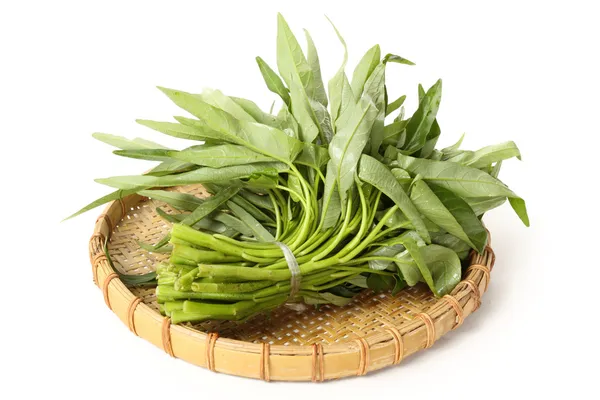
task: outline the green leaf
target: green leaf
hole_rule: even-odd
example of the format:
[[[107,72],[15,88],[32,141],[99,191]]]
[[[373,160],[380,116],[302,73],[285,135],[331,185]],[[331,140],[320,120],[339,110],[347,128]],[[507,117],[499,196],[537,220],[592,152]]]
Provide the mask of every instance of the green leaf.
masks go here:
[[[434,120],[430,130],[426,137],[426,141],[422,148],[420,149],[419,153],[419,157],[424,158],[430,158],[434,150],[441,133],[441,131],[437,120]]]
[[[270,211],[275,212],[274,206],[269,196],[265,195],[260,195],[252,192],[248,190],[243,190],[238,194],[248,201],[257,207]]]
[[[461,279],[461,263],[459,258],[455,252],[443,246],[433,244],[420,249],[424,260],[431,274],[433,282],[433,292],[437,297],[441,297],[451,292]]]
[[[207,147],[201,146],[197,146],[180,151],[172,151],[168,153],[173,158],[199,165],[213,168],[217,168],[266,162],[275,162],[273,158],[256,152],[240,145],[228,144]]]
[[[222,190],[213,196],[208,198],[201,204],[195,208],[193,212],[185,217],[181,222],[182,225],[193,226],[207,216],[218,209],[223,204],[227,201],[229,206],[228,200],[237,194],[240,188],[236,186],[231,186]]]
[[[433,278],[421,251],[421,247],[417,244],[417,242],[413,237],[414,233],[410,231],[403,234],[399,237],[399,242],[404,245],[416,265],[421,277],[419,280],[424,281],[429,287],[435,295],[435,286]],[[397,263],[402,272],[404,278],[410,286],[412,282],[417,275],[413,269],[410,277],[404,274],[409,272],[404,270],[403,269],[403,264]]]
[[[444,154],[450,154],[454,153],[459,150],[460,147],[464,139],[465,135],[464,132],[456,143],[448,147],[442,149],[441,152]]]
[[[195,96],[211,106],[218,108],[232,115],[236,119],[240,121],[256,122],[256,120],[242,107],[235,101],[218,90],[208,89],[204,89],[202,93]]]
[[[256,60],[262,75],[269,90],[274,93],[280,96],[287,106],[290,107],[291,101],[289,94],[289,90],[285,86],[280,77],[276,74],[262,58],[256,56]]]
[[[130,195],[136,193],[136,190],[117,190],[96,200],[90,203],[78,211],[63,220],[65,221],[95,208],[101,205],[105,204],[109,202],[118,200]]]
[[[432,243],[449,248],[456,253],[469,252],[471,248],[469,245],[455,236],[448,233],[438,232],[431,232]]]
[[[345,109],[336,123],[337,128],[337,132],[329,146],[330,163],[332,166],[331,171],[334,172],[335,182],[337,186],[341,201],[343,206],[345,204],[346,194],[353,184],[358,162],[364,148],[368,141],[371,128],[378,112],[373,103],[364,99],[357,104],[351,104]],[[331,172],[328,167],[328,174]]]
[[[321,217],[323,221],[322,228],[323,231],[334,226],[337,222],[341,213],[341,202],[337,188],[335,166],[330,160],[327,165],[327,172],[325,177],[324,189],[321,206]]]
[[[167,135],[179,138],[201,141],[208,139],[219,139],[220,136],[204,125],[199,125],[195,127],[187,126],[179,123],[163,122],[139,119],[135,121],[141,125],[142,125]]]
[[[406,127],[407,136],[406,143],[403,147],[403,151],[407,154],[411,154],[416,152],[422,148],[425,144],[429,133],[436,117],[441,99],[442,83],[439,79],[427,92],[420,102],[417,110],[410,119]]]
[[[283,106],[279,112],[277,116],[277,123],[278,127],[284,131],[288,136],[298,139],[300,131],[299,125],[296,119],[290,112],[286,106]]]
[[[407,193],[409,189],[412,182],[412,178],[411,178],[409,173],[406,171],[400,168],[392,168],[391,171],[397,181]]]
[[[265,242],[270,242],[274,241],[274,238],[269,231],[268,231],[249,213],[241,207],[230,200],[227,205],[231,210],[252,232],[254,237],[260,241]]]
[[[140,241],[136,243],[144,250],[148,252],[163,254],[167,254],[172,252],[173,251],[173,247],[169,245],[165,245],[160,247],[161,248],[157,248],[153,245]]]
[[[316,169],[321,169],[325,165],[326,165],[329,159],[329,154],[327,148],[326,148],[312,144],[305,143],[302,151],[295,161],[296,164],[304,165]]]
[[[166,221],[172,223],[177,223],[182,221],[185,216],[187,216],[187,213],[173,214],[169,214],[167,213],[159,207],[155,209],[158,215]],[[150,247],[154,247],[151,244]]]
[[[463,166],[456,163],[444,161],[436,161],[424,159],[420,159],[398,154],[396,164],[400,167],[415,175],[419,173],[425,181],[430,182],[445,188],[451,191],[462,198],[475,197],[507,197],[514,200],[511,204],[525,225],[528,226],[529,222],[524,201],[520,198],[501,182],[488,174],[475,168]]]
[[[344,39],[331,20],[327,18],[334,30],[344,49],[344,56],[342,64],[333,78],[329,81],[328,85],[330,102],[331,117],[331,121],[335,122],[339,116],[342,102],[342,96],[345,84],[350,87],[345,71],[346,63],[347,65],[348,53],[346,43]]]
[[[392,276],[388,275],[370,274],[367,278],[367,284],[369,288],[375,292],[382,292],[386,291],[391,290],[396,286],[396,279]]]
[[[283,162],[291,162],[302,149],[302,143],[286,134],[281,130],[265,125],[252,122],[238,120],[229,114],[204,102],[195,96],[188,93],[164,88],[160,89],[179,106],[199,118],[203,119],[203,122],[180,118],[179,122],[193,124],[195,129],[199,124],[204,123],[216,133],[214,139],[225,141],[246,146],[250,149]]]
[[[382,62],[385,63],[389,62],[402,64],[409,65],[416,65],[411,61],[406,59],[400,56],[389,53],[384,57],[384,58]]]
[[[400,141],[405,130],[408,120],[403,120],[394,122],[384,127],[383,138],[383,143],[395,147],[402,147],[404,143]],[[393,159],[397,158],[394,156],[399,152],[395,151]]]
[[[364,86],[371,74],[380,63],[381,59],[381,53],[379,45],[376,45],[369,49],[359,62],[356,67],[353,74],[351,84],[352,91],[356,97],[360,97],[362,94]]]
[[[527,211],[525,202],[522,198],[516,197],[509,197],[508,199],[511,206],[515,212],[523,222],[525,226],[529,227],[530,223]]]
[[[206,167],[176,175],[156,176],[141,175],[125,176],[119,176],[102,179],[97,179],[96,182],[109,186],[121,189],[128,189],[141,190],[151,187],[164,187],[186,185],[200,183],[210,183],[228,181],[235,179],[247,178],[256,173],[265,170],[273,168],[281,172],[286,171],[288,167],[284,164],[278,163],[258,163],[256,164],[225,167],[218,169]]]
[[[188,172],[199,168],[197,165],[174,159],[170,159],[162,162],[151,170],[143,174],[145,175],[152,176],[163,176],[183,173],[184,172]]]
[[[420,236],[428,243],[430,242],[429,233],[418,211],[406,193],[397,182],[391,171],[384,165],[372,157],[363,154],[360,161],[359,171],[358,175],[360,179],[374,186],[391,199],[408,218],[411,222]]]
[[[461,276],[461,263],[459,258],[455,252],[448,248],[434,244],[421,247],[417,246],[413,239],[409,237],[403,239],[407,244],[407,251],[395,256],[398,260],[397,264],[402,276],[409,286],[413,286],[420,282],[425,282],[437,297],[441,297],[451,292],[454,287],[460,282]]]
[[[487,232],[480,221],[466,202],[446,189],[432,185],[431,189],[423,180],[418,180],[413,183],[410,198],[419,211],[434,223],[453,235],[464,241],[481,253],[487,242]]]
[[[189,211],[194,211],[198,206],[202,204],[205,200],[197,197],[191,194],[171,191],[159,190],[140,190],[138,194],[152,199],[164,202],[177,209]]]
[[[384,222],[385,226],[395,229],[402,229],[415,230],[415,228],[405,215],[399,210],[398,210]],[[440,231],[440,228],[424,216],[421,217],[426,227],[430,234],[434,232]],[[381,219],[389,209],[385,209],[377,212],[376,215],[377,220],[381,220]]]
[[[274,127],[279,127],[279,123],[276,116],[265,112],[260,109],[260,107],[250,100],[231,96],[229,97],[236,103],[257,122],[266,125]]]
[[[346,282],[364,289],[368,288],[367,279],[367,277],[362,275],[358,275],[346,281]]]
[[[279,13],[278,18],[277,53],[278,66],[280,73],[290,89],[291,103],[291,110],[300,127],[300,137],[303,142],[311,144],[320,133],[322,142],[329,142],[333,134],[333,130],[330,117],[326,107],[327,99],[323,85],[317,52],[310,36],[306,31],[308,46],[308,61],[305,57],[296,39],[283,18]]]
[[[234,236],[240,232],[228,227],[223,223],[209,217],[205,217],[192,226],[195,230],[203,230],[221,234],[230,237]],[[156,208],[157,214],[169,222],[174,223],[180,223],[189,215],[188,213],[174,214],[167,214],[160,208]],[[153,249],[152,251],[156,251],[155,246],[146,245]],[[220,213],[217,212],[210,215],[213,216]],[[160,248],[162,251],[166,246]]]
[[[123,150],[153,149],[167,149],[167,148],[157,143],[153,142],[140,138],[130,139],[120,136],[102,133],[93,133],[92,136],[96,139],[100,141]]]
[[[392,295],[394,296],[401,292],[407,285],[406,281],[403,280],[399,275],[395,275],[394,277],[396,281],[394,288],[392,290]]]
[[[275,222],[271,217],[266,214],[243,197],[239,196],[235,196],[230,200],[242,208],[251,215],[258,220],[264,222],[270,222],[274,223]]]
[[[306,94],[315,92],[314,76],[311,67],[305,57],[299,44],[282,15],[278,13],[277,46],[277,65],[281,76],[291,90],[292,81],[299,82]],[[294,100],[292,96],[292,105]]]
[[[370,152],[372,156],[377,157],[379,154],[379,149],[384,139],[384,125],[386,101],[385,98],[385,64],[379,64],[371,74],[364,86],[362,96],[374,104],[377,109],[377,114],[372,124],[370,136]]]
[[[416,263],[411,256],[411,255],[407,250],[395,256],[398,261],[396,262],[401,276],[408,286],[414,286],[418,283],[424,281],[421,273]]]
[[[316,121],[313,118],[314,112],[308,99],[304,91],[296,80],[290,81],[290,93],[292,101],[292,108],[291,110],[294,117],[298,123],[299,129],[299,137],[302,142],[308,143],[312,143],[319,134],[319,128]]]
[[[226,213],[222,212],[217,213],[212,216],[214,220],[222,223],[228,227],[237,231],[243,235],[248,236],[252,236],[253,232],[245,223],[236,217]]]
[[[352,301],[352,298],[350,297],[339,296],[332,293],[326,292],[310,292],[310,296],[308,293],[303,296],[303,300],[305,304],[311,305],[326,304],[332,304],[339,307],[342,307],[348,304]]]
[[[441,151],[434,149],[431,154],[430,153],[429,159],[437,161],[439,161],[441,160],[443,155],[441,152]]]
[[[290,174],[288,177],[287,184],[288,188],[292,190],[297,193],[302,193],[302,186],[301,186],[299,178],[294,174]],[[290,191],[290,195],[293,201],[296,202],[300,201],[300,197],[291,192]]]
[[[489,197],[473,198],[466,198],[464,199],[469,205],[473,211],[477,216],[481,216],[486,212],[492,209],[496,208],[500,206],[506,202],[506,197],[502,196],[500,197],[495,197],[487,198]]]
[[[480,220],[469,205],[461,198],[456,195],[452,192],[446,189],[436,185],[430,185],[430,187],[437,197],[452,214],[470,240],[476,250],[481,253],[487,244],[488,238],[487,231]]]
[[[317,101],[310,99],[309,104],[313,112],[313,116],[320,131],[322,135],[325,140],[322,140],[322,143],[330,143],[334,134],[331,118],[327,109],[325,106]]]
[[[521,159],[520,151],[514,142],[511,141],[485,147],[476,151],[466,151],[446,159],[446,160],[475,168],[482,168],[494,163],[515,157]]]
[[[316,47],[308,31],[304,29],[307,43],[307,61],[310,67],[314,84],[313,85],[310,92],[307,90],[308,97],[317,101],[325,107],[328,105],[327,95],[326,94],[321,75],[320,64]]]
[[[402,106],[404,103],[407,95],[403,95],[391,103],[388,104],[386,108],[386,116],[390,115],[392,113]]]
[[[171,159],[169,154],[172,150],[162,149],[135,149],[131,150],[116,150],[112,153],[120,156],[132,158],[137,159],[155,161],[167,161]]]
[[[495,163],[490,173],[490,175],[494,177],[494,178],[498,178],[499,173],[502,165],[502,161],[499,161]]]
[[[156,279],[157,275],[155,271],[145,273],[141,275],[130,275],[124,274],[115,269],[111,257],[110,253],[108,250],[108,238],[104,243],[103,247],[103,251],[110,266],[117,274],[120,280],[128,287],[135,287],[156,286]]]
[[[389,246],[383,246],[371,254],[369,256],[393,257],[402,252],[405,251],[405,247],[400,244]],[[384,260],[369,260],[368,263],[370,269],[377,270],[384,270],[388,268],[392,263],[392,261]]]
[[[355,107],[357,103],[361,104],[360,103],[357,98],[352,91],[352,89],[345,73],[342,80],[341,103],[338,116],[335,122],[335,130],[337,134],[339,127],[339,121],[342,115],[348,114],[348,108]],[[368,100],[364,99],[363,102],[368,102]]]

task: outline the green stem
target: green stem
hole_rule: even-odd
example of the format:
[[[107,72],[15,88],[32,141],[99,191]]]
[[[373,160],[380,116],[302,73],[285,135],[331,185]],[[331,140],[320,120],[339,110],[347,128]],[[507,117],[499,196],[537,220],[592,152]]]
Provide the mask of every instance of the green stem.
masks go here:
[[[199,264],[197,277],[227,277],[252,281],[260,281],[264,280],[273,281],[281,281],[290,279],[290,270],[270,270],[262,268],[233,267],[226,265],[215,265]]]
[[[193,282],[190,286],[192,291],[197,292],[224,293],[242,293],[253,292],[272,285],[272,282],[266,281],[255,281],[253,282],[227,283],[215,283]]]
[[[209,251],[200,250],[181,244],[173,245],[173,250],[172,254],[194,262],[195,264],[202,263],[226,263],[242,261],[242,257],[231,256],[215,251],[207,250]]]
[[[395,212],[399,207],[395,205],[389,209],[384,216],[384,217],[369,234],[360,244],[353,249],[349,246],[346,246],[338,255],[342,263],[349,261],[361,252],[372,242],[374,238],[384,225],[385,220]],[[351,250],[349,254],[347,250]]]
[[[346,233],[346,230],[348,226],[350,221],[351,215],[350,211],[352,206],[352,198],[349,198],[347,205],[347,211],[342,225],[339,231],[334,240],[329,243],[325,248],[311,258],[313,261],[317,261],[328,255],[332,251],[333,251],[338,244],[342,241]]]
[[[278,205],[276,200],[275,197],[271,191],[270,190],[268,194],[273,206],[276,219],[276,233],[275,240],[278,241],[282,233],[282,223]]]

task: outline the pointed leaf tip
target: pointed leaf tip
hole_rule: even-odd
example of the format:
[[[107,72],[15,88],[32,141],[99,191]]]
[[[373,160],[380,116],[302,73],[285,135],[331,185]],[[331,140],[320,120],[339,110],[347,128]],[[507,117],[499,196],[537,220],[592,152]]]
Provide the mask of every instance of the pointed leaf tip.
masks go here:
[[[180,92],[180,91],[173,89],[168,88],[160,86],[157,86],[158,89],[166,95],[169,96],[172,94],[176,94]]]

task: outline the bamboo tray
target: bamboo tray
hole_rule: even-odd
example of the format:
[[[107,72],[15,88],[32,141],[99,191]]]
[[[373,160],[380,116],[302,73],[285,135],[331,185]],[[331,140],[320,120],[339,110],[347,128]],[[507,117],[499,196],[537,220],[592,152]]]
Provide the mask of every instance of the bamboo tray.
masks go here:
[[[290,381],[318,381],[365,374],[400,362],[407,356],[430,347],[443,335],[461,325],[465,318],[479,308],[482,294],[486,291],[495,259],[493,251],[489,244],[482,255],[472,254],[469,267],[463,275],[463,279],[451,294],[437,299],[422,285],[404,290],[396,296],[365,291],[344,307],[329,305],[301,310],[285,307],[274,310],[270,317],[262,315],[243,323],[225,322],[207,322],[195,325],[171,325],[170,319],[159,314],[153,289],[129,288],[124,285],[116,271],[123,274],[141,274],[153,270],[155,263],[166,258],[166,254],[151,254],[139,248],[137,241],[157,242],[170,228],[154,211],[157,206],[170,210],[164,203],[134,195],[109,204],[97,221],[89,246],[94,281],[102,290],[106,304],[132,332],[161,348],[170,355],[217,372],[265,380]],[[200,185],[176,189],[202,196],[207,195]],[[104,253],[103,248],[105,238],[109,239],[108,250],[112,260],[111,266]]]

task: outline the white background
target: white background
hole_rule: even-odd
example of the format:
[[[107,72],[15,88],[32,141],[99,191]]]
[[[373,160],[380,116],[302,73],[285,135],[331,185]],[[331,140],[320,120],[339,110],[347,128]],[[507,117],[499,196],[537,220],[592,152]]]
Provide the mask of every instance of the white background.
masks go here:
[[[0,333],[0,398],[9,399],[28,398],[32,395],[66,399],[185,398],[407,398],[464,399],[559,395],[591,399],[597,378],[598,338],[597,322],[598,260],[597,158],[599,141],[598,13],[593,1],[445,2],[384,1],[334,2],[304,0],[295,2],[125,2],[13,1],[0,5],[0,105],[2,248],[0,295],[3,311]],[[98,131],[173,143],[134,123],[135,118],[165,119],[177,110],[154,86],[158,85],[193,91],[209,86],[269,106],[274,97],[265,87],[253,58],[259,54],[275,67],[276,12],[281,10],[298,36],[308,27],[320,51],[324,78],[329,79],[341,63],[342,49],[323,14],[332,18],[350,46],[350,69],[369,47],[379,42],[384,52],[394,52],[417,63],[416,67],[389,65],[388,74],[390,97],[409,94],[408,112],[415,110],[417,82],[429,86],[440,76],[445,82],[440,118],[443,146],[452,143],[466,131],[466,149],[514,139],[523,152],[523,161],[506,162],[500,177],[527,200],[532,226],[525,229],[507,205],[486,215],[498,260],[481,309],[458,330],[443,337],[432,349],[405,360],[401,366],[363,377],[320,384],[273,384],[213,373],[175,359],[135,336],[105,307],[100,291],[92,283],[86,244],[100,209],[63,224],[58,221],[108,191],[92,178],[138,173],[147,167],[141,162],[112,156],[109,147],[93,140],[89,134]]]

